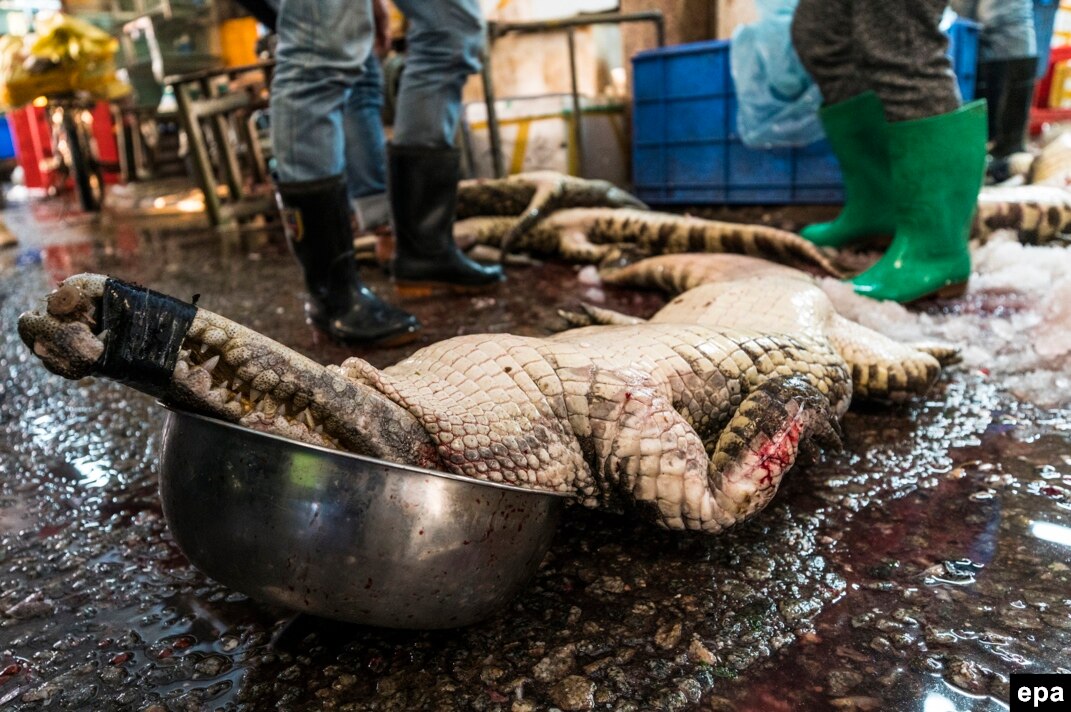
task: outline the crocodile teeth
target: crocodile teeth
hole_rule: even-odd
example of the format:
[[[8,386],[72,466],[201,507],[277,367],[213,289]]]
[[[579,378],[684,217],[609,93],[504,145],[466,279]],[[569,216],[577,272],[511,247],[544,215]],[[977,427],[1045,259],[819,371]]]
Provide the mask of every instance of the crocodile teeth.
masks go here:
[[[254,402],[260,400],[263,392],[258,390],[254,388],[250,388],[249,392],[250,398]]]
[[[307,408],[302,414],[307,425],[309,429],[313,429],[317,426],[310,411]]]
[[[208,372],[212,372],[219,362],[220,356],[217,354],[201,364],[201,368]]]
[[[322,435],[324,433],[324,429],[322,423],[321,425],[317,425],[313,430],[313,432],[317,433]]]
[[[176,364],[174,374],[176,378],[180,379],[184,379],[188,376],[189,370],[187,363],[183,360],[179,360]]]
[[[106,329],[98,333],[97,336],[98,341],[102,342],[106,342],[109,335],[110,330]]]
[[[203,353],[207,353],[210,347],[208,343],[202,343],[200,346],[200,352]]]

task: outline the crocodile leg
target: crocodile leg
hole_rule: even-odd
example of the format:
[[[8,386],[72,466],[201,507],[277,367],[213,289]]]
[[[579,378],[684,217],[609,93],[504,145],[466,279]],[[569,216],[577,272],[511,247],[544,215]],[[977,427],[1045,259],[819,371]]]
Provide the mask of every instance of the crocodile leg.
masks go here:
[[[839,315],[833,315],[827,324],[826,335],[836,351],[841,354],[852,370],[853,396],[864,399],[900,402],[927,392],[939,373],[941,365],[933,355],[919,350],[908,344],[903,344]]]
[[[550,180],[537,183],[536,191],[526,209],[503,236],[500,245],[502,262],[514,247],[520,236],[525,234],[548,214],[556,208],[556,204],[561,195],[564,183],[560,180]]]

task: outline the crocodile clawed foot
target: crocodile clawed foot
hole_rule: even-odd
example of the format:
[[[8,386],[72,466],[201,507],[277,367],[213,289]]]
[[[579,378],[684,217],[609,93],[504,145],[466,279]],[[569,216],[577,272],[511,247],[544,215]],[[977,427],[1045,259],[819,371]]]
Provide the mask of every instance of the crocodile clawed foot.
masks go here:
[[[639,246],[628,244],[619,244],[609,248],[598,264],[598,268],[601,274],[609,274],[615,271],[629,266],[643,259],[651,257],[651,252]]]
[[[558,310],[558,314],[567,324],[566,329],[576,328],[599,325],[629,326],[646,322],[643,319],[602,307],[596,306],[582,301],[577,307],[577,311],[563,310]]]
[[[957,346],[950,344],[938,342],[915,342],[908,345],[916,350],[929,355],[935,358],[941,366],[945,366],[959,363],[962,359],[961,349]]]
[[[585,309],[582,303],[576,311],[561,309],[557,310],[558,315],[565,322],[565,326],[560,331],[591,326],[596,323],[591,316]]]

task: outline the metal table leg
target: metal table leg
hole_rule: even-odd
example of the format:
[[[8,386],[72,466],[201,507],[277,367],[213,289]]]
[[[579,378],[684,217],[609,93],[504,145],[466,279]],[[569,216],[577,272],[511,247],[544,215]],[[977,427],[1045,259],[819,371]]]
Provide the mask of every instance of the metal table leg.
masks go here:
[[[193,112],[189,84],[175,83],[174,88],[175,96],[193,160],[198,182],[204,194],[204,203],[210,223],[215,227],[223,223],[221,204],[216,188],[216,182],[211,161],[198,118]]]
[[[224,175],[229,191],[229,201],[238,203],[243,197],[243,187],[241,179],[241,172],[234,149],[230,141],[228,119],[227,115],[219,114],[209,119],[221,161]],[[202,96],[215,98],[219,94],[209,78],[201,81]]]

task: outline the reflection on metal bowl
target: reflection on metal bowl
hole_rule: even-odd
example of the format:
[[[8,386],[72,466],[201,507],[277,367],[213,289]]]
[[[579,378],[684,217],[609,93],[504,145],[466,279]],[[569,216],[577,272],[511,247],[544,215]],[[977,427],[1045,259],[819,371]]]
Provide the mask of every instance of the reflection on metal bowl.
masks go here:
[[[372,625],[402,628],[447,628],[475,623],[508,602],[531,578],[551,543],[566,497],[409,467],[307,445],[187,412],[169,409],[161,458],[161,494],[165,516],[176,541],[189,560],[213,578],[256,599],[323,616]]]

